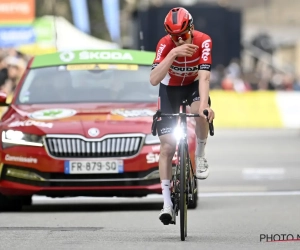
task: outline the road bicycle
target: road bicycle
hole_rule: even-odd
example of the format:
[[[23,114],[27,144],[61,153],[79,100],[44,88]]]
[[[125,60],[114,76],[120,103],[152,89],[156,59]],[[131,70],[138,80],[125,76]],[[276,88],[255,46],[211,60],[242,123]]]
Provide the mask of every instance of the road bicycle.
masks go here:
[[[180,212],[180,237],[183,242],[187,236],[187,210],[188,206],[193,206],[196,201],[195,193],[197,193],[197,178],[194,173],[189,153],[188,145],[187,122],[187,117],[199,117],[199,114],[194,114],[186,113],[187,102],[183,100],[182,105],[182,112],[171,114],[162,113],[159,109],[153,117],[152,130],[152,135],[155,136],[157,135],[156,123],[160,117],[180,117],[180,131],[182,131],[182,134],[177,146],[178,150],[177,151],[177,164],[176,162],[175,172],[173,172],[171,190],[171,198],[175,215],[171,223],[172,224],[176,225],[176,216],[178,216],[178,212]],[[214,127],[213,123],[209,123],[209,127],[210,135],[213,136],[214,134]],[[204,109],[204,114],[207,118],[208,114],[208,111]],[[170,223],[168,221],[166,224]]]

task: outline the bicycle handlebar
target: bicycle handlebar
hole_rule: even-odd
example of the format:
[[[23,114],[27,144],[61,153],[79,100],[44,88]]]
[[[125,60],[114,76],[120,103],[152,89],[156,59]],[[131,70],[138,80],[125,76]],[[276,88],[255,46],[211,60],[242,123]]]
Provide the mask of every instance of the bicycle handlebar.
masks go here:
[[[161,113],[160,109],[159,111],[158,109],[156,113],[153,117],[152,130],[152,135],[155,136],[156,136],[157,131],[156,130],[156,124],[157,120],[161,117],[200,117],[200,115],[199,114],[195,114],[179,113],[171,114]],[[210,135],[213,136],[214,134],[214,126],[212,121],[210,124],[208,118],[208,112],[209,111],[205,110],[203,112],[206,117],[208,123],[209,123],[209,127]]]
[[[208,110],[204,110],[203,113],[206,117],[207,121],[209,125],[209,127],[210,135],[213,136],[214,134],[214,129],[213,120],[210,124],[208,117]]]

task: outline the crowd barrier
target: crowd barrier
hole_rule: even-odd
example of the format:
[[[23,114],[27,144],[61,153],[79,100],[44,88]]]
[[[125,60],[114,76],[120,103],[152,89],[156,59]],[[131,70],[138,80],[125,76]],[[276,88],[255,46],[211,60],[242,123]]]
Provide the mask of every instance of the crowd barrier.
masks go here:
[[[212,107],[215,112],[214,126],[217,128],[300,128],[300,92],[274,92],[262,91],[241,93],[219,90],[221,91],[210,91],[210,95],[212,102]],[[1,106],[0,111],[0,116],[7,109]]]
[[[214,123],[215,127],[226,128],[300,128],[300,92],[286,92],[262,91],[241,93],[225,91],[211,91],[210,94],[212,101],[212,107],[216,115]]]

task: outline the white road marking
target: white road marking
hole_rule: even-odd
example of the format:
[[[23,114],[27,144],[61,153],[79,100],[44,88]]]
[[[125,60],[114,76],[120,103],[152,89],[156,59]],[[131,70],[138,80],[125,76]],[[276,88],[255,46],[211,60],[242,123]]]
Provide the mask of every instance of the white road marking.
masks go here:
[[[202,193],[197,196],[199,197],[243,197],[250,196],[254,197],[259,196],[296,196],[300,195],[300,191],[270,191],[268,192],[227,192],[221,193],[223,192],[217,193]]]
[[[285,178],[286,170],[285,168],[244,168],[242,171],[243,179],[248,180],[261,180],[263,179],[268,180],[281,180]]]
[[[284,175],[286,171],[285,172],[285,168],[244,168],[242,171],[243,175],[262,175],[266,176],[275,175]]]
[[[61,204],[68,203],[81,203],[85,202],[87,203],[110,202],[108,203],[115,202],[125,202],[123,201],[129,202],[129,201],[133,203],[142,201],[141,199],[144,201],[157,199],[162,200],[164,196],[157,194],[153,194],[155,195],[150,195],[146,197],[140,198],[131,198],[99,197],[82,197],[60,198],[51,198],[43,196],[33,196],[33,204],[53,203],[56,204],[63,203]],[[202,193],[198,194],[198,197],[203,198],[203,197],[207,198],[220,197],[247,197],[270,196],[300,196],[300,191],[269,191],[267,192],[224,192]]]

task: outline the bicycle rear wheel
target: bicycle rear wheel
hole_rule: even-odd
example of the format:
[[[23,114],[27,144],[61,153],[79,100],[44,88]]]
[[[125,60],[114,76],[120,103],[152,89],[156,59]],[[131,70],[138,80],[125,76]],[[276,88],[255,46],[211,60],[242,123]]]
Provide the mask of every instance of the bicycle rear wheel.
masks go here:
[[[180,158],[180,203],[179,207],[180,213],[180,229],[181,241],[184,241],[186,236],[187,236],[187,201],[186,182],[186,163],[187,157],[186,159],[187,152],[186,152],[184,143],[182,143],[180,147],[180,154],[179,152]]]

